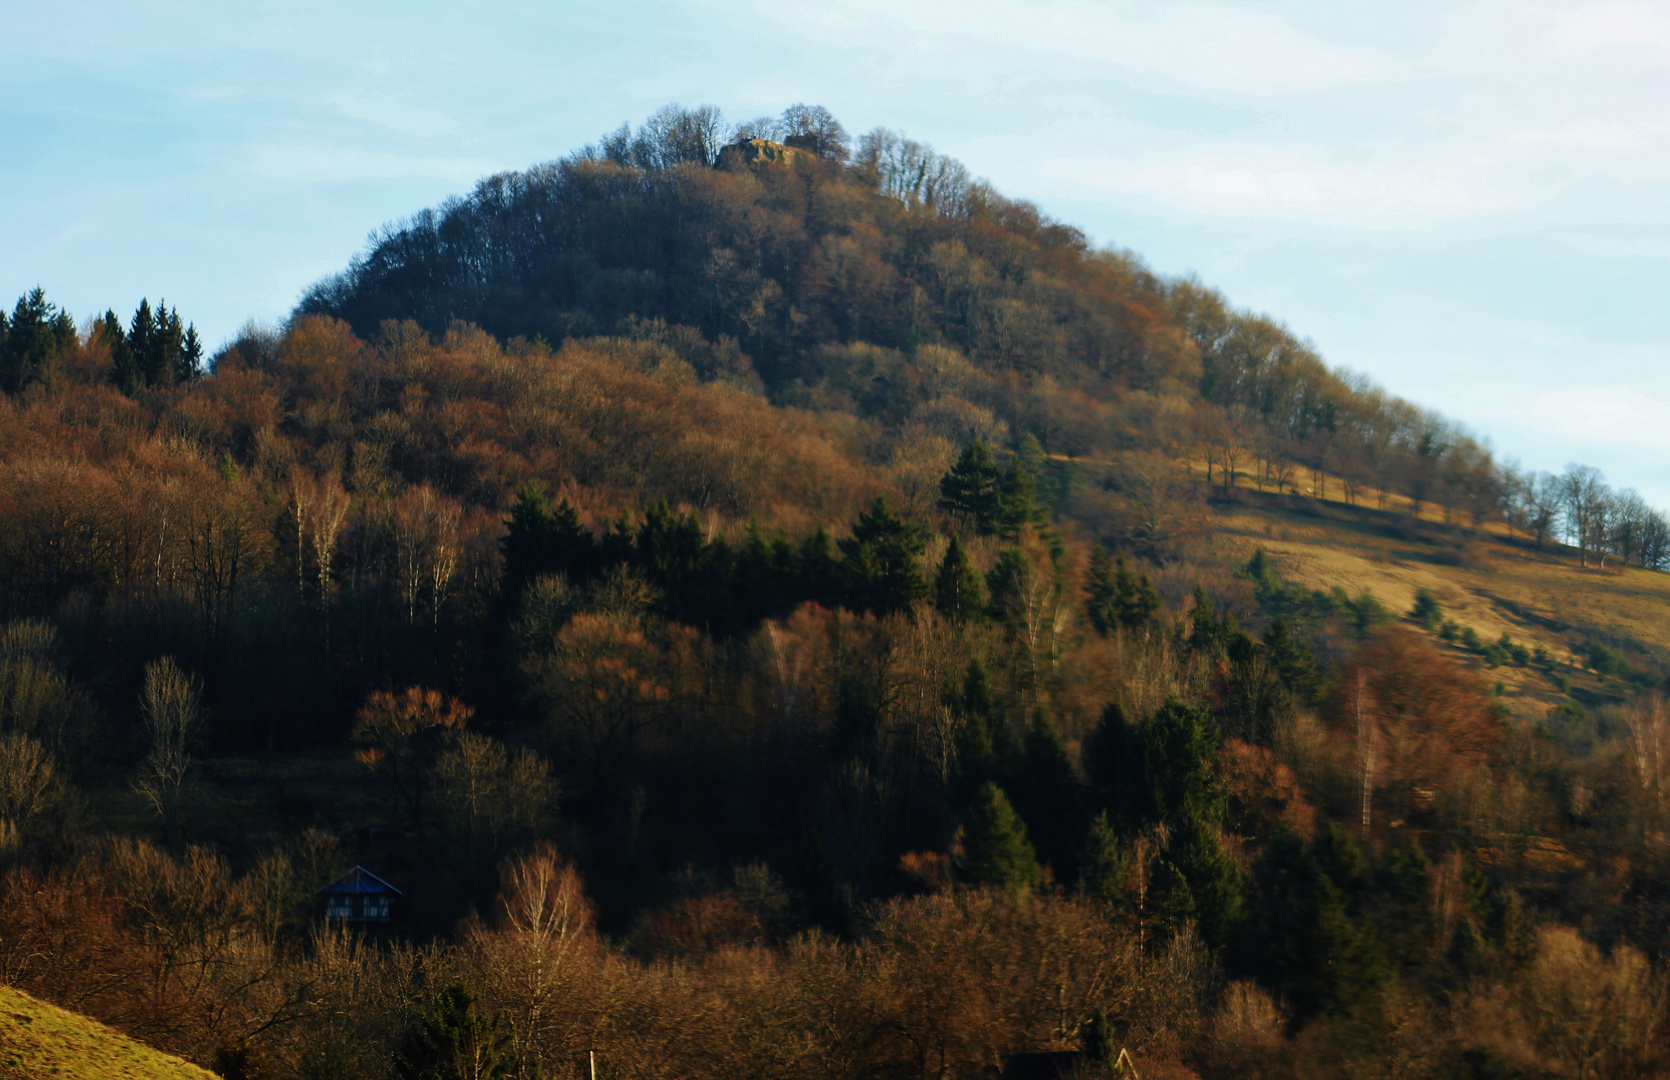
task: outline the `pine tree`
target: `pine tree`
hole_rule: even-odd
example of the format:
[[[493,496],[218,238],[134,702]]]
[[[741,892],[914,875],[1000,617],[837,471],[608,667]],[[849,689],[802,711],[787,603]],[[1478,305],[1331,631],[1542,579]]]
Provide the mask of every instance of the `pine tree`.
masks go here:
[[[159,330],[148,300],[143,298],[133,317],[128,334],[129,347],[132,351],[140,383],[144,385],[156,385],[158,381],[159,343]]]
[[[1058,729],[1045,709],[1038,709],[1027,735],[1009,789],[1041,860],[1052,869],[1056,879],[1067,883],[1076,877],[1086,826],[1082,786]]]
[[[999,483],[1000,471],[990,451],[982,441],[976,441],[969,445],[940,482],[941,498],[939,504],[941,510],[966,517],[983,536],[994,533],[1000,509]]]
[[[1267,658],[1296,702],[1312,706],[1320,696],[1323,681],[1322,673],[1314,655],[1304,644],[1296,639],[1285,619],[1276,618],[1268,626],[1263,638]]]
[[[1079,888],[1083,894],[1108,907],[1118,909],[1128,906],[1129,900],[1125,890],[1129,862],[1106,812],[1099,812],[1091,821],[1080,863]]]
[[[479,1009],[479,995],[461,981],[443,988],[432,1010],[408,1038],[394,1066],[401,1080],[502,1080],[513,1075],[519,1064],[512,1033],[501,1012],[485,1018]]]
[[[555,524],[550,503],[542,487],[537,482],[529,480],[519,491],[507,522],[507,531],[500,544],[503,561],[502,585],[505,595],[512,597],[519,595],[526,585],[542,573],[549,572],[550,552]]]
[[[1130,567],[1122,551],[1117,558],[1114,570],[1115,606],[1118,622],[1127,629],[1137,629],[1147,625],[1161,609],[1162,602],[1148,574],[1135,571]]]
[[[1344,1012],[1376,993],[1390,981],[1391,973],[1379,940],[1354,910],[1354,897],[1362,886],[1360,855],[1348,837],[1333,827],[1325,827],[1313,845],[1286,829],[1271,839],[1254,868],[1250,918],[1239,940],[1242,964],[1288,999],[1298,1021],[1325,1010]]]
[[[95,331],[110,350],[111,358],[110,381],[124,393],[131,395],[136,392],[140,384],[140,373],[125,331],[113,310],[108,310],[102,319],[98,321]]]
[[[1038,505],[1036,486],[1044,458],[1042,450],[1035,438],[1029,434],[1023,438],[1020,449],[999,483],[993,531],[1006,538],[1014,538],[1025,527],[1042,527],[1048,519],[1044,509]]]
[[[1112,825],[1127,834],[1136,832],[1146,821],[1148,798],[1143,794],[1144,774],[1143,750],[1139,731],[1128,719],[1124,709],[1117,701],[1105,707],[1099,723],[1085,742],[1084,762],[1090,785],[1092,803],[1106,812]]]
[[[964,622],[980,618],[985,614],[985,599],[979,576],[968,559],[966,551],[954,535],[949,542],[934,583],[935,608],[945,617],[955,622]]]
[[[849,605],[854,609],[885,615],[907,610],[926,595],[927,589],[920,561],[927,542],[922,530],[892,512],[885,498],[878,496],[870,511],[861,515],[850,537],[841,539],[837,545],[843,556]]]
[[[834,554],[832,541],[826,529],[820,524],[816,531],[804,541],[796,555],[796,571],[799,595],[816,602],[825,607],[834,608],[840,601],[840,565]]]
[[[76,335],[74,323],[69,314],[45,300],[44,291],[37,287],[17,301],[0,343],[0,391],[14,394],[44,375],[65,347],[74,343]]]
[[[1092,544],[1089,567],[1085,585],[1087,617],[1094,631],[1104,637],[1112,633],[1118,624],[1116,601],[1118,594],[1112,561],[1105,545],[1099,542]]]
[[[1001,550],[986,576],[987,591],[989,596],[988,611],[993,619],[1007,622],[1014,611],[1022,605],[1033,569],[1026,553],[1016,546],[1009,546]]]
[[[978,792],[964,832],[961,876],[970,884],[1002,891],[1017,899],[1042,886],[1043,875],[1024,825],[1001,789],[995,783],[987,782]]]

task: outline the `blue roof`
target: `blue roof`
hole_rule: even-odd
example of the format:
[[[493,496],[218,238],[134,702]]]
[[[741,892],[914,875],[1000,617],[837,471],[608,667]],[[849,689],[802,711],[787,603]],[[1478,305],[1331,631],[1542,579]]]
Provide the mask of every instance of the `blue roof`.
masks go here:
[[[317,890],[315,894],[384,894],[403,895],[401,891],[371,872],[358,865],[354,868]]]

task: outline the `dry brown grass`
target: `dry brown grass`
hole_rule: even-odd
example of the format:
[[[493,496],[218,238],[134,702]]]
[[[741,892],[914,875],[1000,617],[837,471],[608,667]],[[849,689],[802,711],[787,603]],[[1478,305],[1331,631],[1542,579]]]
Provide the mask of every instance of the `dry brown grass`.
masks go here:
[[[1409,612],[1418,590],[1430,589],[1443,605],[1445,617],[1474,630],[1487,643],[1506,633],[1529,649],[1541,644],[1560,663],[1580,663],[1571,650],[1587,633],[1636,644],[1657,660],[1670,656],[1670,575],[1633,567],[1581,568],[1574,553],[1550,545],[1539,551],[1523,540],[1510,541],[1496,532],[1467,530],[1335,502],[1268,497],[1243,492],[1243,502],[1214,507],[1210,545],[1219,558],[1242,563],[1260,548],[1268,554],[1284,581],[1312,589],[1342,588],[1353,595],[1368,588],[1394,613]],[[1507,665],[1487,670],[1477,655],[1457,646],[1448,650],[1478,669],[1488,682],[1503,682],[1505,704],[1518,715],[1539,715],[1563,698],[1546,675],[1534,668]],[[1600,688],[1594,677],[1567,671],[1578,685]]]

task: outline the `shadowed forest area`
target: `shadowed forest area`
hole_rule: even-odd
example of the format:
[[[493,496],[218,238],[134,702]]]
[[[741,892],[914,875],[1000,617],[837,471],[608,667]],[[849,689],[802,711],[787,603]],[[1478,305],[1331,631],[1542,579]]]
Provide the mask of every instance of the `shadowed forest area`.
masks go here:
[[[1301,339],[1191,280],[1164,280],[891,131],[851,139],[823,109],[730,127],[714,109],[669,109],[558,162],[484,180],[471,195],[382,230],[343,274],[313,287],[281,330],[251,326],[212,356],[166,303],[78,322],[36,290],[0,323],[0,981],[234,1078],[597,1076],[978,1077],[1024,1068],[1017,1055],[1071,1052],[1073,1075],[1167,1077],[1611,1077],[1663,1075],[1670,912],[1670,639],[1662,635],[1670,530],[1659,512],[1579,465],[1558,476],[1521,474],[1452,423],[1327,366]],[[358,864],[400,889],[388,923],[330,920],[315,891]]]

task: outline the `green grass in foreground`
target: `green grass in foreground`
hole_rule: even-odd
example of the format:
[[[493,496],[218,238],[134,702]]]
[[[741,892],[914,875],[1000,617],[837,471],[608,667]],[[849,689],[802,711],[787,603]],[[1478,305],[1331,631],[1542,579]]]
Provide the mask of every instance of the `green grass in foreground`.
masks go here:
[[[36,1000],[12,988],[0,987],[0,1080],[43,1080],[47,1078],[74,1080],[213,1080],[214,1074],[135,1041],[91,1019]]]

